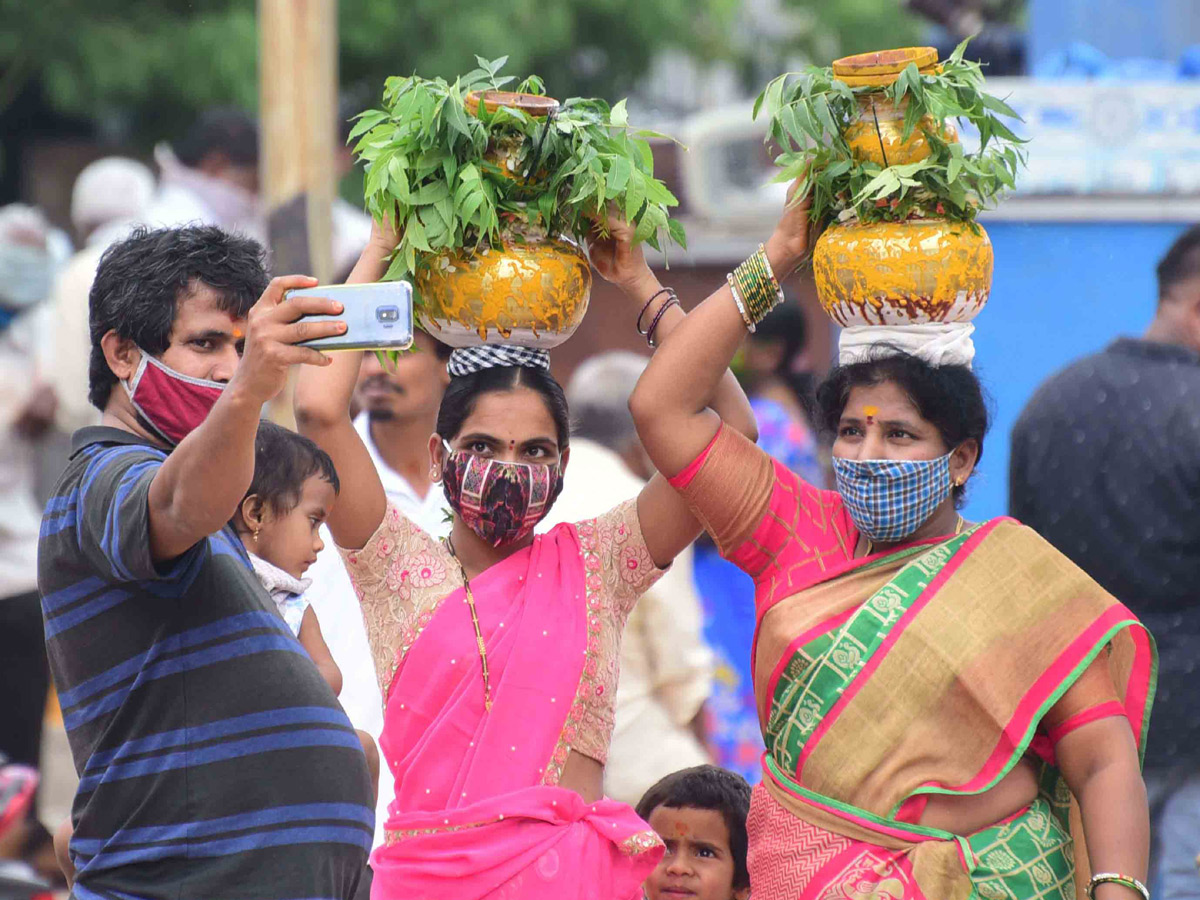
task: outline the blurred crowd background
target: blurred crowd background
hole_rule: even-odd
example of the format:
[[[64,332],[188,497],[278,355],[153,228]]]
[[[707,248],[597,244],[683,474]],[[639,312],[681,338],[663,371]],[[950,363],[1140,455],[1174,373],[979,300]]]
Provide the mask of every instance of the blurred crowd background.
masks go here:
[[[977,368],[992,395],[996,421],[965,514],[977,520],[1008,512],[1008,451],[1013,424],[1038,384],[1071,361],[1123,335],[1142,334],[1155,311],[1154,264],[1187,226],[1200,220],[1200,6],[1191,0],[621,0],[513,0],[497,5],[451,0],[342,0],[328,3],[327,26],[336,37],[336,128],[343,140],[351,115],[376,103],[386,76],[415,72],[452,78],[482,57],[508,56],[510,72],[541,74],[553,96],[629,97],[630,120],[679,138],[655,144],[656,170],[678,197],[690,244],[660,276],[689,307],[705,296],[768,235],[783,200],[783,186],[771,184],[771,153],[750,113],[754,95],[776,74],[851,53],[925,43],[946,52],[973,34],[969,55],[985,63],[991,92],[1006,98],[1024,119],[1014,127],[1029,141],[1029,169],[1015,194],[982,218],[996,249],[992,301],[977,321]],[[96,414],[86,403],[86,295],[100,252],[134,223],[169,224],[201,219],[272,240],[277,260],[283,255],[261,187],[268,157],[260,150],[269,82],[259,8],[253,1],[0,0],[0,385],[4,432],[0,445],[0,597],[26,596],[35,589],[21,527],[36,528],[40,505],[65,458],[67,435]],[[647,624],[641,672],[648,704],[658,691],[668,719],[694,736],[701,752],[757,781],[761,746],[749,682],[750,582],[701,541],[679,590],[700,617],[663,613],[666,626]],[[814,483],[826,483],[828,453],[808,410],[813,385],[830,365],[835,339],[804,274],[785,305],[748,343],[737,370],[755,401],[766,449]],[[598,279],[587,319],[575,337],[555,354],[555,374],[566,385],[579,367],[610,351],[647,352],[622,305]],[[361,209],[362,172],[346,151],[331,161],[337,181],[328,252],[333,280],[343,278],[370,231]],[[43,754],[42,819],[53,825],[67,816],[74,778],[51,694]],[[5,679],[32,677],[39,644],[0,598]],[[612,389],[579,401],[587,409],[619,409],[638,367],[607,356],[592,374]],[[711,653],[681,661],[672,621],[703,633]],[[634,458],[619,427],[599,431],[628,462]],[[633,798],[661,773],[648,772],[628,788]]]

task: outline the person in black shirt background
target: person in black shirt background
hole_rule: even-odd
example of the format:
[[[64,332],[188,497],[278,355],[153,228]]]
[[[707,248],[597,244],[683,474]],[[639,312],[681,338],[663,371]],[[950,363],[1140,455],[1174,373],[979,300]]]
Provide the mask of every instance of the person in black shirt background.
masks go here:
[[[1038,531],[1122,601],[1145,623],[1157,640],[1160,656],[1159,686],[1145,752],[1145,776],[1155,818],[1152,894],[1172,898],[1200,898],[1200,681],[1200,403],[1200,225],[1181,236],[1157,265],[1159,296],[1155,317],[1142,338],[1121,338],[1100,352],[1077,361],[1045,382],[1033,396],[1013,429],[1009,505],[1011,514]]]

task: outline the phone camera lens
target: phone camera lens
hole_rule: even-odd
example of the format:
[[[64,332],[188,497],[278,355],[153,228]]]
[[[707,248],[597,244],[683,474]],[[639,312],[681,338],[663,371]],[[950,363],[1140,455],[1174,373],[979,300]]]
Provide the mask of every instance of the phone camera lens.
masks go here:
[[[400,312],[398,306],[382,306],[377,308],[376,315],[378,321],[388,324],[398,322]]]

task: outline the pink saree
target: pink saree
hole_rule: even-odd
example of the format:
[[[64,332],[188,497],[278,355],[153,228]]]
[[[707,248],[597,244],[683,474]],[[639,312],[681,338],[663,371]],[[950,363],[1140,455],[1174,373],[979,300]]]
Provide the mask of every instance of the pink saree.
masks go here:
[[[386,843],[373,854],[373,900],[506,897],[533,900],[592,897],[625,900],[641,897],[640,885],[662,855],[657,841],[629,807],[607,799],[588,805],[576,792],[556,786],[575,728],[572,711],[589,658],[589,616],[597,617],[576,526],[562,525],[471,582],[488,657],[493,705],[486,713],[480,659],[464,591],[460,586],[439,604],[399,662],[387,696],[381,748],[396,778],[396,796],[389,808]]]

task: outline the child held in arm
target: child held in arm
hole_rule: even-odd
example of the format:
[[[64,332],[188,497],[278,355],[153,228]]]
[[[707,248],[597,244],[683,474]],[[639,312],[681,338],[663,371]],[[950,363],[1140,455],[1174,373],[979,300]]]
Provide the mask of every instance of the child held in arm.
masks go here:
[[[255,445],[255,467],[253,480],[232,522],[247,549],[256,575],[275,603],[283,619],[300,642],[336,695],[341,693],[342,675],[323,637],[316,614],[304,595],[312,582],[302,577],[324,546],[318,532],[337,499],[340,484],[331,458],[310,440],[264,419],[259,425]],[[379,753],[371,736],[360,730],[358,734],[367,758],[375,792],[378,788]]]
[[[657,867],[643,885],[648,900],[669,900],[686,897],[698,900],[749,900],[750,884],[747,866],[747,820],[752,789],[741,776],[714,765],[702,765],[673,773],[663,778],[648,790],[636,807],[637,814],[648,823],[664,842],[666,851]]]

